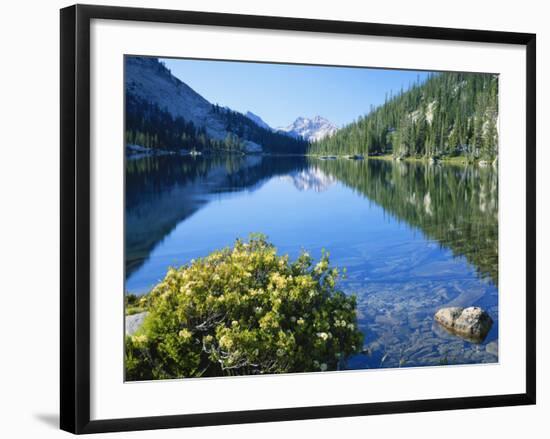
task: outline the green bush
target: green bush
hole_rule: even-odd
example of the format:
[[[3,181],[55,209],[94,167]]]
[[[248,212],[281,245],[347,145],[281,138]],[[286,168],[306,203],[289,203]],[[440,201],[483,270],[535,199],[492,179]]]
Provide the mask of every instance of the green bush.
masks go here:
[[[143,299],[131,293],[127,293],[125,296],[125,315],[131,315],[139,313],[146,311],[146,309],[140,304]],[[143,300],[143,304],[145,304],[147,300]]]
[[[132,336],[126,336],[126,380],[141,380],[210,376],[259,374],[334,370],[345,365],[346,358],[361,349],[363,336],[357,327],[355,297],[346,295],[335,288],[339,270],[330,267],[328,255],[324,253],[320,261],[314,266],[311,256],[304,252],[292,263],[287,255],[278,257],[275,247],[260,235],[255,235],[247,242],[237,240],[233,248],[225,248],[177,269],[170,268],[164,280],[139,302],[149,312],[140,330]]]

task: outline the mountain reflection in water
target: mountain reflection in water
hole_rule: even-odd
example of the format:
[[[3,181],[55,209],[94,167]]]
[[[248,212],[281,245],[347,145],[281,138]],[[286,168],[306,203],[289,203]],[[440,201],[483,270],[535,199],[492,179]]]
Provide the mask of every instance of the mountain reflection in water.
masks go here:
[[[258,156],[219,155],[196,157],[163,156],[127,160],[126,176],[126,291],[138,294],[145,293],[162,278],[168,266],[184,264],[255,232],[265,233],[281,252],[296,257],[303,248],[318,258],[323,248],[330,251],[332,265],[347,268],[347,277],[339,283],[344,292],[357,294],[360,326],[365,334],[365,355],[358,355],[349,362],[348,368],[365,368],[496,362],[498,329],[498,172],[491,167],[435,165],[377,160],[321,160],[297,156]],[[483,306],[495,322],[485,342],[475,345],[448,334],[433,323],[433,314],[440,306]]]

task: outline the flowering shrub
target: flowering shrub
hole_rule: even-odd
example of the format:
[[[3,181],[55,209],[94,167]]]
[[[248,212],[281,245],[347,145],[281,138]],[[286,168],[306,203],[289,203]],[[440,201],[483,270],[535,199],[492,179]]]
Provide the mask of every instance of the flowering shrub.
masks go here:
[[[165,278],[139,303],[149,311],[143,325],[135,335],[126,337],[126,380],[139,380],[210,376],[257,374],[335,370],[344,364],[347,357],[361,349],[362,335],[357,327],[355,297],[345,295],[335,288],[339,270],[330,267],[327,253],[315,266],[310,255],[304,252],[292,263],[287,255],[278,257],[275,247],[266,241],[265,236],[252,236],[248,242],[237,240],[234,247],[213,252],[208,256],[176,269],[170,268]]]

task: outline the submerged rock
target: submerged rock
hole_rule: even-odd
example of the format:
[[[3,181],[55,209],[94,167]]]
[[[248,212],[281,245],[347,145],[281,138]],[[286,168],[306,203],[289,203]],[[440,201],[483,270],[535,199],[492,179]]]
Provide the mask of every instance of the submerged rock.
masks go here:
[[[487,312],[478,307],[470,307],[466,308],[458,307],[447,307],[437,311],[434,317],[439,324],[452,333],[472,342],[478,343],[483,341],[492,326],[493,321]]]

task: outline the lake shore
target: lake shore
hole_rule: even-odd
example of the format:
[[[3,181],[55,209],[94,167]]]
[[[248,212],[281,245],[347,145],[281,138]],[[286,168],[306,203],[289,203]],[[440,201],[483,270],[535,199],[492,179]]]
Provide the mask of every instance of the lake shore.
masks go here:
[[[399,161],[415,163],[423,163],[428,164],[439,163],[455,165],[461,165],[465,166],[470,165],[486,166],[494,164],[495,162],[477,159],[472,161],[463,156],[449,157],[445,157],[438,159],[423,157],[412,157],[396,158],[391,154],[377,155],[357,156],[330,154],[323,155],[313,154],[309,154],[306,156],[317,158],[323,160],[348,159],[349,160],[379,160],[397,162]]]
[[[325,160],[345,159],[350,160],[372,160],[399,161],[431,164],[440,163],[465,166],[470,165],[487,166],[491,165],[496,166],[498,159],[491,161],[477,159],[472,161],[463,156],[448,157],[444,157],[436,159],[425,157],[411,157],[395,158],[392,154],[374,155],[364,155],[356,154],[352,155],[330,154],[295,154],[287,153],[279,154],[267,152],[253,152],[216,149],[210,149],[202,151],[186,150],[158,149],[147,148],[137,145],[127,145],[128,159],[135,159],[152,156],[173,155],[187,156],[218,155],[223,155],[227,154],[239,156],[249,156],[290,157],[310,157]]]

